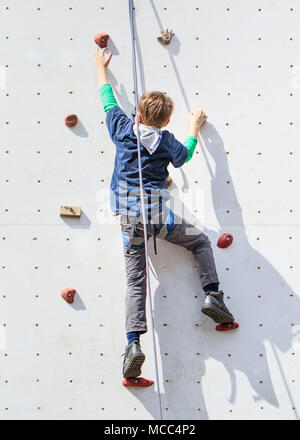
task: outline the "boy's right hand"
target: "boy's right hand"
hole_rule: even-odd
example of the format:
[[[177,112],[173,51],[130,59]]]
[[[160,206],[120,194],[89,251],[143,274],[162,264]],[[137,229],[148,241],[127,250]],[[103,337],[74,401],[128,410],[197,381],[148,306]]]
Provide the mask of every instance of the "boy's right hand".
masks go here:
[[[197,137],[200,129],[207,119],[207,116],[203,110],[198,110],[197,108],[194,112],[190,112],[189,115],[190,121],[190,125],[191,135],[195,137]]]
[[[108,81],[106,73],[106,69],[108,66],[111,60],[112,56],[112,52],[109,52],[107,59],[105,56],[105,52],[109,49],[103,48],[99,51],[99,46],[94,54],[94,60],[96,65],[99,87],[100,87],[105,84],[109,82]]]

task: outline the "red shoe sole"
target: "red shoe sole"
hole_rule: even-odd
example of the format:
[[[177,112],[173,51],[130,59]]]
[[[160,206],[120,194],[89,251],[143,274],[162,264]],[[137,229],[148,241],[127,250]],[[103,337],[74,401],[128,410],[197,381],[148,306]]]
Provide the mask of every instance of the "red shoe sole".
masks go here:
[[[216,328],[217,331],[228,331],[237,329],[239,326],[240,325],[236,322],[231,322],[233,323],[221,324],[217,325]]]
[[[154,384],[154,380],[150,380],[140,377],[137,378],[124,378],[122,381],[122,385],[126,387],[148,387]]]

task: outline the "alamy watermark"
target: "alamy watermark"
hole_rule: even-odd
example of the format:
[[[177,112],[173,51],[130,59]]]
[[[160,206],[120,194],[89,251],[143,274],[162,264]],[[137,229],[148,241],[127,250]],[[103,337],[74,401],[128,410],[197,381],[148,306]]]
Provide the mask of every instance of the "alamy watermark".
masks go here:
[[[164,223],[164,217],[160,215],[161,212],[166,213],[170,210],[174,213],[174,223],[181,223],[183,219],[187,220],[192,225],[202,229],[205,222],[204,214],[205,214],[204,198],[205,192],[203,188],[192,189],[185,193],[177,189],[173,190],[171,194],[166,189],[158,190],[156,189],[144,191],[144,206],[147,223],[159,223],[160,218]],[[104,188],[98,191],[97,196],[97,205],[96,219],[97,223],[103,225],[116,224],[120,224],[120,216],[132,218],[143,223],[142,210],[142,206],[139,187],[127,191],[126,182],[121,182],[117,191],[113,191],[108,188]]]

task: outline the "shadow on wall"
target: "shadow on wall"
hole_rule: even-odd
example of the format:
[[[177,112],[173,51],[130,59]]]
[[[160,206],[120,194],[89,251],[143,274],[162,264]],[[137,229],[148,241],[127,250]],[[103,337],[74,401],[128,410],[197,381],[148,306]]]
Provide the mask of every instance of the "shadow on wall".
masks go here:
[[[61,220],[67,225],[71,228],[78,229],[86,229],[90,228],[91,224],[91,222],[90,220],[83,210],[82,209],[80,218],[65,217],[61,217]]]
[[[173,245],[162,240],[158,241],[158,255],[154,255],[149,242],[151,265],[160,284],[153,294],[155,327],[161,357],[163,386],[162,399],[163,417],[168,420],[168,411],[171,419],[209,419],[202,393],[202,378],[206,371],[205,362],[211,358],[223,364],[230,378],[231,384],[231,394],[228,399],[228,403],[234,403],[237,392],[236,370],[246,375],[251,386],[256,393],[253,398],[256,402],[265,401],[278,408],[279,403],[274,390],[267,359],[265,345],[266,341],[271,346],[274,357],[292,407],[295,406],[276,351],[287,352],[292,348],[292,340],[297,336],[290,323],[297,322],[300,311],[300,299],[295,296],[289,302],[289,295],[292,290],[275,268],[248,241],[245,230],[241,211],[233,185],[226,187],[226,202],[222,188],[225,176],[230,176],[223,141],[210,123],[202,131],[202,137],[209,153],[215,161],[215,173],[211,182],[212,200],[221,230],[217,233],[204,227],[203,231],[215,244],[221,233],[227,232],[228,220],[223,205],[235,207],[235,214],[231,225],[238,227],[236,239],[230,248],[230,260],[228,264],[231,270],[230,289],[224,289],[224,294],[234,300],[236,306],[231,305],[231,299],[226,302],[242,326],[235,332],[219,333],[215,331],[215,324],[201,313],[203,294],[197,274],[186,274],[185,278],[181,277],[180,264],[186,268],[186,258],[190,260],[192,268],[193,257],[191,253],[176,246],[176,253]],[[158,402],[156,392],[148,390],[141,392],[132,391],[154,418],[158,418]],[[171,297],[172,304],[177,306],[168,308],[168,297]],[[187,208],[183,207],[181,212],[188,212]],[[168,323],[168,333],[163,323]],[[262,270],[257,270],[258,261]],[[161,270],[167,265],[168,271]],[[298,419],[297,410],[293,415]],[[223,280],[220,276],[220,288]]]
[[[212,124],[206,123],[201,132],[204,145],[200,145],[205,159],[208,151],[215,163],[215,170],[211,175],[211,191],[214,210],[221,230],[217,233],[204,227],[203,231],[215,244],[221,233],[227,232],[228,218],[225,207],[231,206],[234,214],[230,220],[230,225],[236,228],[235,240],[230,248],[230,259],[227,263],[231,270],[230,289],[225,288],[220,276],[220,288],[224,288],[225,297],[231,297],[226,302],[242,326],[235,332],[217,333],[213,322],[201,314],[203,294],[196,271],[192,271],[183,278],[180,271],[180,264],[186,268],[186,259],[193,261],[192,253],[178,247],[175,252],[173,245],[160,240],[158,244],[158,255],[154,255],[150,245],[151,263],[159,284],[153,295],[155,327],[161,357],[163,390],[161,390],[163,415],[164,419],[209,419],[202,391],[203,377],[206,371],[205,361],[213,359],[223,364],[229,376],[231,384],[231,393],[228,399],[229,404],[234,403],[237,395],[236,371],[243,372],[256,394],[252,397],[255,402],[264,401],[275,407],[279,407],[271,377],[266,354],[265,344],[271,347],[276,367],[280,374],[292,409],[295,405],[277,355],[276,348],[285,353],[291,349],[293,340],[297,335],[290,324],[298,320],[300,309],[300,299],[296,296],[289,298],[292,289],[267,259],[251,246],[246,235],[242,214],[233,184],[227,186],[224,192],[224,176],[231,182],[224,143]],[[153,388],[144,390],[130,390],[141,402],[153,418],[159,418],[158,399]],[[189,106],[171,50],[168,51],[188,110]],[[213,402],[224,399],[221,391],[210,384],[210,389],[216,394]],[[150,2],[161,29],[162,25],[152,0]],[[141,71],[144,71],[140,49],[138,55]],[[172,302],[177,307],[168,307],[168,296],[172,297]],[[183,173],[185,190],[189,187]],[[168,271],[162,271],[167,262]],[[163,323],[168,323],[168,332]],[[296,409],[293,416],[298,419]],[[262,270],[257,270],[258,263]],[[189,211],[184,207],[183,212]]]
[[[118,87],[118,82],[116,78],[110,70],[109,74],[109,78],[118,102],[123,111],[130,117],[130,115],[132,116],[135,110],[135,107],[129,99],[128,97],[128,93],[124,85],[120,83],[119,89],[121,90],[118,90],[117,85]]]

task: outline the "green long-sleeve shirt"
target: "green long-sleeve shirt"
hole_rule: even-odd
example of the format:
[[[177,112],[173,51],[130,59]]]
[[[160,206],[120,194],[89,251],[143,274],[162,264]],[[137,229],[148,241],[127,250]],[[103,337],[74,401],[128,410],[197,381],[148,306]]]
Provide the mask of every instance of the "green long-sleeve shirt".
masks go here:
[[[114,107],[119,105],[118,104],[115,98],[111,85],[108,82],[100,87],[99,91],[104,110],[106,114]],[[188,162],[192,157],[194,153],[197,143],[197,138],[193,136],[188,136],[185,140],[183,144],[187,149],[188,150],[188,154],[186,159],[185,162]]]

